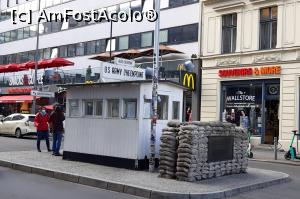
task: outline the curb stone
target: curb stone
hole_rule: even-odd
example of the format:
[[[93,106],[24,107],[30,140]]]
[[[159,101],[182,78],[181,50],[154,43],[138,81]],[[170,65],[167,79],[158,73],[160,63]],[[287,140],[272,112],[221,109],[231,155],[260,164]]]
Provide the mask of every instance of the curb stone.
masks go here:
[[[2,160],[0,160],[0,166],[26,172],[40,175],[58,179],[71,182],[103,189],[118,192],[147,198],[152,199],[210,199],[225,198],[229,197],[246,192],[263,188],[291,181],[289,175],[285,174],[285,177],[276,179],[266,182],[262,182],[232,189],[218,192],[202,193],[196,194],[198,193],[172,193],[147,189],[118,183],[90,178],[88,177],[54,171],[47,169],[29,166]]]
[[[275,161],[277,160],[269,160],[253,159],[248,159],[249,161],[258,162],[273,163],[281,164],[285,165],[294,166],[300,166],[300,162],[287,162],[280,160]]]

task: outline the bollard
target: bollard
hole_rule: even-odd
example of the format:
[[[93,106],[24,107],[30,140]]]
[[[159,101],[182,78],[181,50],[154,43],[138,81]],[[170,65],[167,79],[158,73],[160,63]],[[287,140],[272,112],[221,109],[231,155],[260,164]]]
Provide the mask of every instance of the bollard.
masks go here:
[[[274,148],[275,160],[277,160],[277,137],[274,137]]]

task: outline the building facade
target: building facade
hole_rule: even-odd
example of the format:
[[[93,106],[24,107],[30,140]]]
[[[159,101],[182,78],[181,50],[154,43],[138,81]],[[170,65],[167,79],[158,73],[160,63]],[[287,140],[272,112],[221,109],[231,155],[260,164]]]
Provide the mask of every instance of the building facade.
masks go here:
[[[141,22],[93,22],[77,22],[71,18],[68,23],[60,21],[44,22],[39,24],[39,59],[48,59],[58,57],[66,58],[76,64],[73,66],[60,68],[59,72],[51,70],[38,70],[38,83],[43,86],[52,82],[63,83],[84,83],[87,66],[91,66],[92,71],[90,75],[93,79],[99,78],[99,73],[94,68],[100,67],[100,61],[89,59],[95,55],[112,50],[114,52],[125,51],[129,49],[145,49],[153,47],[154,37],[153,31],[156,24],[145,20]],[[104,9],[108,12],[115,11],[122,11],[130,9],[134,11],[146,11],[154,7],[154,0],[135,0],[131,1],[127,0],[53,0],[0,0],[0,65],[15,63],[22,63],[35,59],[35,53],[37,37],[38,4],[40,2],[40,9],[48,12],[63,13],[66,8],[77,12],[85,12]],[[173,60],[163,62],[162,65],[167,70],[176,70],[194,54],[199,53],[198,40],[199,36],[198,32],[199,28],[198,24],[200,14],[198,0],[161,0],[161,25],[160,42],[184,53],[164,57],[164,60]],[[11,74],[0,74],[0,84],[1,90],[7,90],[6,88],[32,87],[33,71],[27,71]],[[22,23],[13,24],[11,17],[12,10],[16,10],[20,13],[32,10],[33,19],[32,24]],[[24,74],[30,80],[28,85],[23,85]],[[140,62],[149,62],[148,65],[152,65],[152,58],[150,57]]]
[[[232,122],[248,128],[252,135],[251,141],[256,144],[272,144],[275,136],[279,139],[280,144],[287,150],[292,135],[291,131],[299,129],[299,94],[300,62],[300,14],[300,2],[292,0],[236,0],[232,1],[220,0],[203,0],[202,56],[203,61],[201,117],[202,121],[220,120]]]

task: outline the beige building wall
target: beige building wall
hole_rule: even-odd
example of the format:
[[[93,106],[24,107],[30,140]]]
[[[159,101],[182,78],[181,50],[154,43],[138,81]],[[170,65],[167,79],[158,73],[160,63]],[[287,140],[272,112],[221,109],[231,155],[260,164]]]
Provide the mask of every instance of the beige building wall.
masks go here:
[[[287,149],[291,136],[291,130],[299,129],[299,89],[300,67],[300,1],[290,0],[234,0],[230,1],[214,0],[203,1],[202,54],[203,63],[201,120],[205,121],[220,120],[220,107],[221,85],[221,81],[247,80],[276,78],[280,79],[280,102],[279,119],[280,123],[279,136],[279,142]],[[278,6],[277,33],[277,45],[275,49],[265,50],[259,50],[259,12],[262,7]],[[277,65],[282,67],[281,75],[269,76],[242,77],[230,78],[220,78],[217,72],[221,69],[268,66],[269,65]],[[222,15],[237,12],[237,25],[236,52],[229,54],[221,54],[222,38]]]

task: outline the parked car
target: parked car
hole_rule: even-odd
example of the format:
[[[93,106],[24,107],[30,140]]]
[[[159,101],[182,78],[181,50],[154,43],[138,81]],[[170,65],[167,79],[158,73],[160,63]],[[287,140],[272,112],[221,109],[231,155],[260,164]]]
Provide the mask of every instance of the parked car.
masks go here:
[[[36,134],[36,128],[34,125],[34,121],[35,115],[29,114],[23,114],[15,113],[17,114],[12,114],[2,119],[1,118],[0,127],[0,133],[3,134],[14,135],[18,138],[21,138],[23,135],[28,134]]]

